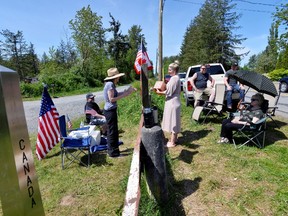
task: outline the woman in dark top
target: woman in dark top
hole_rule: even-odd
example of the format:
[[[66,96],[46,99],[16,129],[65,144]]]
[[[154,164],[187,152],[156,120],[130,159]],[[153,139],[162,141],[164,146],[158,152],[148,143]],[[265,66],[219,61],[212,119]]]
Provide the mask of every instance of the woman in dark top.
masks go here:
[[[242,128],[244,124],[245,125],[249,126],[251,122],[252,123],[255,123],[262,118],[264,114],[261,108],[263,101],[264,103],[264,98],[262,94],[257,93],[251,97],[251,101],[250,106],[248,110],[243,111],[243,114],[232,119],[225,119],[222,123],[221,131],[220,136],[221,137],[218,143],[232,143],[233,141],[233,130],[236,130]]]
[[[116,84],[118,83],[121,76],[124,76],[124,73],[119,73],[118,69],[116,68],[111,68],[107,70],[108,77],[107,77],[103,80],[106,81],[103,92],[104,94],[104,99],[105,103],[104,108],[104,115],[105,115],[108,127],[107,134],[108,155],[111,157],[118,157],[120,156],[119,145],[118,146],[119,140],[118,122],[117,109],[117,101],[120,99],[125,97],[129,95],[133,92],[137,90],[136,89],[130,86],[129,88],[122,92],[118,92],[116,88]]]

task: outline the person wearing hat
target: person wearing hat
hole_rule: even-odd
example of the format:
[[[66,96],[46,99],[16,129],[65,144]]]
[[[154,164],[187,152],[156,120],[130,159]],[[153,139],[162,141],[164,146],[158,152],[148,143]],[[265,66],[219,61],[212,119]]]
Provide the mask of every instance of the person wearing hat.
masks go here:
[[[241,102],[244,102],[245,93],[245,89],[243,85],[243,84],[237,82],[237,80],[232,77],[231,78],[231,74],[238,70],[238,64],[239,63],[235,62],[231,64],[231,69],[227,71],[224,77],[224,83],[226,87],[226,93],[227,107],[228,109],[232,109],[232,93],[236,91],[237,92],[240,94],[239,99]]]
[[[84,109],[87,123],[88,123],[92,125],[101,125],[101,131],[103,135],[105,135],[107,130],[106,119],[102,111],[96,102],[94,101],[95,95],[91,94],[93,93],[88,93],[86,96],[86,103]]]
[[[111,68],[107,70],[107,72],[108,76],[103,80],[106,81],[103,92],[105,105],[104,106],[104,114],[106,118],[108,127],[107,134],[108,155],[111,157],[120,157],[119,144],[118,118],[117,113],[117,101],[127,96],[136,91],[136,89],[131,86],[129,88],[122,92],[118,92],[116,88],[116,85],[119,81],[120,77],[124,76],[126,74],[122,73],[119,73],[118,69],[116,68]]]

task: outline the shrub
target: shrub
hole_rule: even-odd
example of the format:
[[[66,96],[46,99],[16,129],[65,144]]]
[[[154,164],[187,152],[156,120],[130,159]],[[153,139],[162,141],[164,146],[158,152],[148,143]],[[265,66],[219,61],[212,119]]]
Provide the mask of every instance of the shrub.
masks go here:
[[[278,69],[271,71],[273,72],[268,73],[269,78],[274,81],[277,81],[281,78],[285,76],[288,76],[288,70],[286,70],[283,68],[279,69]]]
[[[43,90],[43,86],[42,83],[38,82],[39,83],[27,83],[21,82],[20,85],[20,89],[22,96],[23,97],[27,98],[32,97],[36,97],[41,96]]]

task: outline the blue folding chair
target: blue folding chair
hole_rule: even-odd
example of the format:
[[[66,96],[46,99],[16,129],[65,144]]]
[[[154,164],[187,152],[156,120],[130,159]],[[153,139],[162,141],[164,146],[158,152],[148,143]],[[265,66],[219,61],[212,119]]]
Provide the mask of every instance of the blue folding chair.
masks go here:
[[[71,137],[67,136],[66,123],[65,115],[61,115],[59,119],[59,124],[61,136],[61,151],[62,169],[64,169],[65,158],[70,161],[69,162],[66,166],[66,168],[76,161],[85,166],[88,167],[90,166],[90,160],[91,154],[90,147],[92,138],[89,134],[89,127],[85,127],[72,130],[73,131],[84,132],[86,136],[80,137]],[[85,156],[88,155],[87,164],[85,163],[81,160],[81,156]]]

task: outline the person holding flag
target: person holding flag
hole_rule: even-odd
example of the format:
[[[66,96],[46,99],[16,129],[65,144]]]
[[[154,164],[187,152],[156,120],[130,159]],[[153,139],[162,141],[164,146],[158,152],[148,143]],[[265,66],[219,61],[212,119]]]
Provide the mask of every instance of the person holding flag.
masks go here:
[[[60,130],[58,122],[59,118],[59,114],[47,90],[47,86],[44,86],[44,89],[42,95],[41,104],[38,122],[38,131],[36,145],[36,154],[39,160],[43,159],[52,148],[59,142],[60,142]]]
[[[137,53],[136,59],[134,64],[134,68],[137,74],[141,74],[141,68],[142,64],[147,64],[147,69],[149,70],[153,70],[153,66],[148,56],[148,54],[144,45],[141,39],[141,44],[139,49]]]

